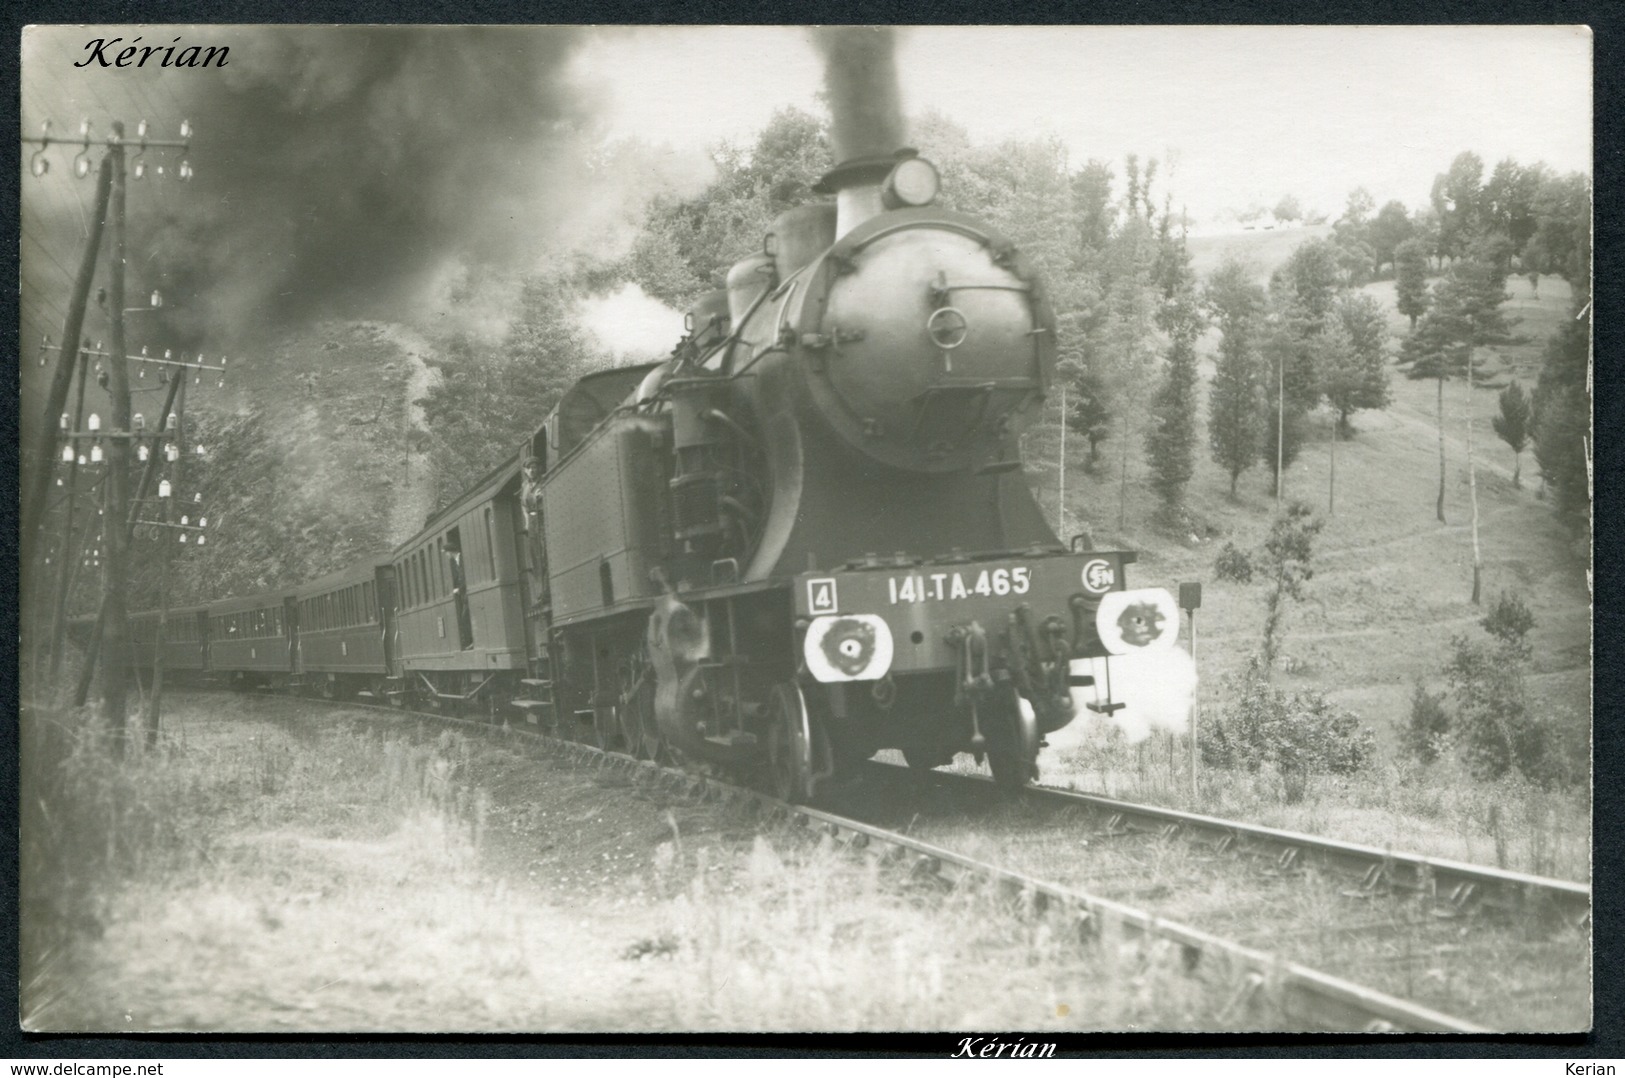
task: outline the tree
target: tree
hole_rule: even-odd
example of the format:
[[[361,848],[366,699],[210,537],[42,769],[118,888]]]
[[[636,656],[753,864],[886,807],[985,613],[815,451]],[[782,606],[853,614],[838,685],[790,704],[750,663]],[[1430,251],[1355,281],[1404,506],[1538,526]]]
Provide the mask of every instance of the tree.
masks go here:
[[[1313,342],[1323,373],[1323,383],[1328,399],[1333,399],[1333,407],[1338,413],[1332,432],[1328,494],[1328,515],[1335,511],[1335,483],[1336,447],[1339,431],[1345,421],[1345,414],[1340,408],[1335,397],[1341,396],[1346,403],[1358,379],[1354,346],[1349,333],[1340,320],[1332,319],[1326,323]]]
[[[1535,198],[1542,184],[1549,177],[1549,169],[1542,163],[1524,167],[1511,158],[1507,158],[1497,163],[1482,192],[1483,224],[1486,230],[1497,232],[1508,237],[1514,251],[1521,251],[1536,229]]]
[[[1130,215],[1114,237],[1108,259],[1110,281],[1105,299],[1106,314],[1100,332],[1101,350],[1111,364],[1112,397],[1122,430],[1119,484],[1119,528],[1126,525],[1127,475],[1135,421],[1140,417],[1156,352],[1156,314],[1159,300],[1152,278],[1157,244],[1150,224]]]
[[[1073,390],[1069,397],[1069,414],[1066,421],[1071,429],[1085,437],[1089,448],[1089,456],[1085,466],[1087,471],[1092,472],[1098,461],[1098,447],[1100,442],[1108,439],[1113,418],[1108,380],[1100,371],[1092,367],[1075,376]]]
[[[1258,461],[1263,440],[1263,372],[1259,343],[1266,300],[1264,289],[1252,280],[1250,270],[1245,264],[1231,257],[1210,276],[1204,294],[1208,310],[1221,333],[1209,400],[1209,443],[1213,459],[1230,475],[1232,497],[1240,474]]]
[[[1537,229],[1530,242],[1545,269],[1566,277],[1573,291],[1573,313],[1551,338],[1533,397],[1535,456],[1544,482],[1556,489],[1556,511],[1582,522],[1590,519],[1591,413],[1591,194],[1589,178],[1577,173],[1544,182],[1536,198]]]
[[[1195,295],[1187,289],[1165,304],[1161,317],[1171,336],[1166,368],[1151,406],[1151,427],[1147,436],[1147,450],[1155,489],[1161,499],[1164,520],[1171,525],[1178,521],[1184,490],[1194,472],[1197,369],[1195,342],[1204,326]]]
[[[1409,318],[1411,331],[1415,332],[1418,319],[1426,313],[1431,303],[1427,281],[1427,256],[1423,241],[1412,239],[1400,243],[1395,252],[1397,307],[1398,311]]]
[[[1477,347],[1506,337],[1507,325],[1499,306],[1509,297],[1504,290],[1505,272],[1497,264],[1497,253],[1505,242],[1503,237],[1486,237],[1471,245],[1450,268],[1435,294],[1435,303],[1407,344],[1414,340],[1412,376],[1416,378],[1418,367],[1432,372],[1438,381],[1441,474],[1437,511],[1442,522],[1445,485],[1443,427],[1443,382],[1452,373],[1465,373],[1468,391],[1466,437],[1474,554],[1472,602],[1479,603],[1481,592],[1482,560],[1479,544],[1472,411],[1472,391]]]
[[[1431,202],[1440,224],[1438,254],[1441,258],[1458,258],[1483,231],[1483,162],[1477,155],[1469,151],[1458,154],[1447,171],[1436,176],[1431,193]]]
[[[1272,274],[1270,285],[1272,296],[1290,294],[1304,320],[1300,335],[1306,338],[1318,333],[1331,313],[1338,297],[1347,286],[1347,273],[1341,265],[1337,246],[1332,241],[1316,238],[1300,244],[1284,264]]]
[[[1492,419],[1492,425],[1497,434],[1515,453],[1514,486],[1521,488],[1521,453],[1528,445],[1532,428],[1533,411],[1530,397],[1515,378],[1499,395],[1499,414]]]
[[[1374,199],[1364,187],[1357,187],[1349,194],[1343,216],[1338,223],[1344,223],[1356,229],[1364,228],[1375,205]]]
[[[690,303],[699,292],[722,286],[727,269],[739,258],[759,249],[772,219],[785,210],[809,201],[810,190],[829,165],[828,132],[823,121],[791,107],[775,113],[749,149],[722,142],[710,151],[717,178],[701,193],[689,199],[657,198],[646,216],[645,233],[633,250],[634,277],[648,294],[681,307]],[[684,277],[672,268],[669,249],[673,248],[695,286],[688,296],[677,292]]]
[[[1254,560],[1256,571],[1267,581],[1266,608],[1261,654],[1262,668],[1267,678],[1279,650],[1287,600],[1302,600],[1304,586],[1313,576],[1312,560],[1314,539],[1323,526],[1323,522],[1315,517],[1307,505],[1293,501],[1276,518],[1262,550]]]
[[[1354,410],[1386,408],[1390,400],[1387,373],[1387,323],[1380,304],[1372,297],[1362,294],[1345,294],[1336,304],[1336,318],[1329,321],[1327,326],[1338,325],[1347,337],[1347,348],[1337,347],[1334,352],[1324,354],[1321,363],[1323,371],[1322,389],[1337,416],[1334,437],[1353,433],[1348,419]]]
[[[1533,398],[1535,458],[1544,482],[1555,490],[1557,513],[1583,521],[1589,517],[1590,489],[1590,429],[1591,401],[1589,379],[1591,312],[1582,308],[1580,316],[1566,321],[1548,344],[1546,358]]]
[[[1278,201],[1272,212],[1277,221],[1282,223],[1301,220],[1303,215],[1300,203],[1293,195],[1287,194]]]
[[[1535,230],[1520,253],[1525,267],[1562,276],[1569,282],[1576,295],[1590,292],[1591,234],[1592,197],[1590,179],[1582,173],[1572,173],[1564,177],[1545,176],[1533,198]]]
[[[1290,259],[1271,276],[1269,325],[1262,341],[1269,410],[1262,455],[1274,478],[1277,499],[1284,489],[1283,470],[1295,460],[1304,439],[1307,413],[1318,405],[1324,390],[1315,338],[1333,314],[1344,278],[1337,264],[1334,245],[1324,240],[1312,240],[1299,246]]]
[[[421,400],[426,428],[433,432],[430,450],[442,499],[467,487],[531,433],[572,382],[586,372],[609,362],[574,315],[579,291],[568,277],[544,273],[528,278],[521,288],[516,316],[501,344],[494,347],[463,336],[448,340],[436,361],[441,375]]]
[[[1115,210],[1111,198],[1112,171],[1109,164],[1096,160],[1091,160],[1073,177],[1072,186],[1078,220],[1081,245],[1086,248],[1104,249],[1109,241],[1115,220]]]
[[[1374,259],[1379,273],[1383,265],[1395,262],[1398,247],[1412,236],[1416,228],[1411,220],[1403,203],[1395,200],[1384,204],[1371,223],[1368,235]]]
[[[1371,241],[1371,225],[1369,218],[1375,204],[1369,193],[1363,188],[1356,188],[1349,196],[1344,215],[1333,225],[1333,241],[1337,249],[1338,261],[1349,284],[1357,286],[1372,278],[1376,268],[1376,257]]]

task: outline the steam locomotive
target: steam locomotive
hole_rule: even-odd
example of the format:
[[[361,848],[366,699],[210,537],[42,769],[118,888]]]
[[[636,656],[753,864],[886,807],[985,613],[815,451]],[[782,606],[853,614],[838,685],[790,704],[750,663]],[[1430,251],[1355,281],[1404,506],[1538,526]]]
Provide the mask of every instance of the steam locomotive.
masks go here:
[[[648,757],[678,757],[759,775],[784,799],[810,800],[824,782],[884,748],[899,749],[912,767],[935,768],[966,752],[986,760],[997,782],[1017,787],[1034,779],[1043,738],[1073,720],[1077,704],[1107,715],[1125,705],[1111,693],[1111,655],[1173,644],[1179,612],[1165,590],[1126,590],[1132,552],[1092,550],[1085,536],[1063,546],[1040,512],[1022,474],[1019,433],[1053,377],[1056,324],[1039,280],[1013,243],[982,221],[937,207],[938,170],[911,150],[844,159],[814,189],[834,197],[786,211],[771,224],[762,249],[733,265],[723,289],[701,298],[686,315],[686,334],[666,361],[592,373],[573,386],[515,453],[394,551],[304,587],[175,613],[161,644],[151,615],[135,619],[136,662],[164,646],[166,662],[244,681],[287,681],[326,692],[481,707]]]

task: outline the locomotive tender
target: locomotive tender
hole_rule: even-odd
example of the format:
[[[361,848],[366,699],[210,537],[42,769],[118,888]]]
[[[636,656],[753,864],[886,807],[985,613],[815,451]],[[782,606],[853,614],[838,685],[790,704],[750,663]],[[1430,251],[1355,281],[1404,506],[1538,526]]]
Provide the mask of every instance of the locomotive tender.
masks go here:
[[[723,290],[702,298],[687,315],[688,332],[666,362],[595,372],[572,387],[518,452],[391,553],[298,589],[171,614],[195,636],[203,667],[241,679],[285,676],[322,690],[518,710],[531,720],[649,757],[675,756],[767,775],[780,797],[810,799],[822,781],[883,748],[900,749],[912,767],[937,767],[964,751],[986,759],[1000,784],[1021,785],[1034,778],[1043,737],[1073,721],[1075,697],[1103,714],[1125,706],[1111,697],[1109,654],[1172,645],[1179,613],[1167,592],[1124,590],[1132,552],[1090,550],[1081,536],[1064,546],[1042,516],[1022,475],[1018,433],[1054,374],[1055,320],[1039,282],[1017,248],[983,221],[933,206],[939,177],[930,163],[908,150],[848,155],[818,187],[835,198],[791,209],[772,223],[761,251],[736,263]]]

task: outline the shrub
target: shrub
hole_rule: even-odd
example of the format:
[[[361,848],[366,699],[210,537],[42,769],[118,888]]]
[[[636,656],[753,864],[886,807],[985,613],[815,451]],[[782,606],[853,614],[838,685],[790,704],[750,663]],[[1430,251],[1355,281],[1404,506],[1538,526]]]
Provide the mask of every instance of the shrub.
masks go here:
[[[1504,592],[1498,596],[1481,622],[1482,627],[1494,637],[1527,656],[1528,652],[1526,637],[1535,624],[1532,613],[1519,596]]]
[[[1217,767],[1256,771],[1268,763],[1282,775],[1288,802],[1301,800],[1310,775],[1328,773],[1348,774],[1365,768],[1373,755],[1374,739],[1355,714],[1335,706],[1324,695],[1314,690],[1285,691],[1270,685],[1261,657],[1255,656],[1242,676],[1232,683],[1233,700],[1211,725],[1201,744],[1205,761]]]
[[[1490,644],[1459,635],[1452,639],[1452,656],[1445,670],[1457,708],[1454,724],[1456,744],[1471,774],[1482,779],[1498,779],[1515,767],[1534,781],[1547,781],[1550,777],[1546,756],[1548,730],[1530,714],[1522,676],[1522,656],[1513,645],[1502,642]]]
[[[1424,764],[1431,764],[1437,760],[1450,732],[1450,716],[1444,705],[1444,694],[1431,694],[1419,680],[1414,689],[1408,722],[1399,726],[1398,739],[1402,750]]]
[[[1246,584],[1251,582],[1254,574],[1254,566],[1251,558],[1246,552],[1239,549],[1231,542],[1226,542],[1216,558],[1214,566],[1215,577],[1220,580]]]

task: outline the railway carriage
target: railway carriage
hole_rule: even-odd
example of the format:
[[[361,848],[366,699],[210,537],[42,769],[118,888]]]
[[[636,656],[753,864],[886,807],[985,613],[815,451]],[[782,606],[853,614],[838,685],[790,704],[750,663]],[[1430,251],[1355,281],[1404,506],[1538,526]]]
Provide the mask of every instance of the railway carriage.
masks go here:
[[[211,673],[239,686],[278,687],[288,685],[293,674],[297,641],[297,614],[292,593],[268,592],[246,597],[224,600],[208,605],[208,668]]]
[[[346,697],[365,692],[376,695],[390,672],[387,626],[390,620],[393,570],[383,554],[295,589],[297,639],[295,672],[304,688],[328,698]]]
[[[162,662],[166,672],[202,673],[207,667],[207,642],[208,616],[206,606],[177,607],[168,611],[163,627]],[[161,611],[154,610],[130,614],[129,619],[130,662],[139,669],[149,669],[153,666],[158,643]]]
[[[397,548],[391,556],[394,608],[391,637],[392,691],[446,705],[484,703],[493,705],[516,688],[531,664],[525,629],[526,600],[522,591],[518,460],[510,460],[486,475],[481,482],[450,505],[432,515],[421,532]]]

